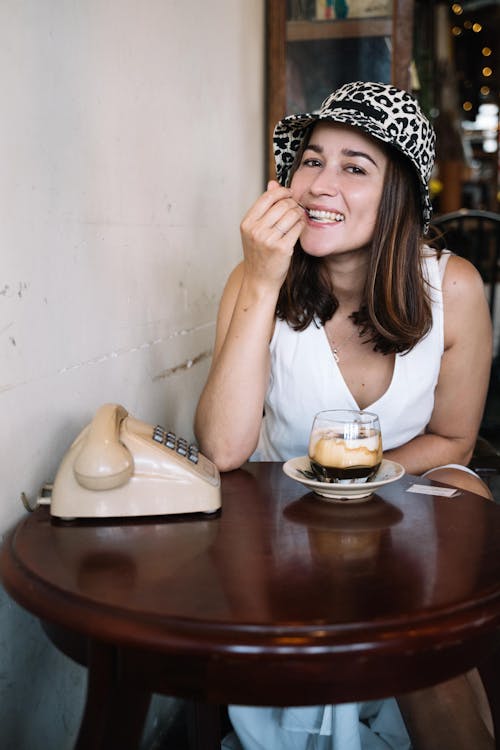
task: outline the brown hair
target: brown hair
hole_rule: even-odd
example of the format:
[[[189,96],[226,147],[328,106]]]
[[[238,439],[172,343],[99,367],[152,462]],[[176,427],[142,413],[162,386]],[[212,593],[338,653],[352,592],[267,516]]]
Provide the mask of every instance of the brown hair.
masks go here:
[[[389,156],[379,210],[370,249],[370,255],[362,305],[351,317],[360,328],[360,335],[366,335],[368,341],[373,343],[374,349],[383,353],[406,352],[413,348],[431,328],[432,318],[429,296],[421,265],[422,239],[422,223],[418,182],[411,164],[392,147],[386,147]],[[322,259],[307,255],[298,241],[296,245],[288,273],[279,295],[276,310],[277,317],[288,322],[293,329],[302,331],[312,322],[324,325],[334,314],[338,306],[330,280],[324,270]]]

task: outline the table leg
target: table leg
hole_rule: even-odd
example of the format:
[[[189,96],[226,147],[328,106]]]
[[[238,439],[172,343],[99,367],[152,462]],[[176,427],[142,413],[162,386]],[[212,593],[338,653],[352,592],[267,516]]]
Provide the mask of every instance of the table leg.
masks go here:
[[[149,692],[135,689],[120,678],[118,666],[117,652],[114,647],[92,641],[89,647],[87,697],[75,750],[135,750],[139,748],[145,720],[151,697]]]
[[[221,730],[220,709],[220,705],[207,704],[194,701],[190,701],[187,707],[188,733],[190,750],[220,750],[221,742]]]
[[[478,669],[488,700],[493,722],[496,750],[500,750],[500,647],[495,652],[489,656],[488,660],[480,665]]]

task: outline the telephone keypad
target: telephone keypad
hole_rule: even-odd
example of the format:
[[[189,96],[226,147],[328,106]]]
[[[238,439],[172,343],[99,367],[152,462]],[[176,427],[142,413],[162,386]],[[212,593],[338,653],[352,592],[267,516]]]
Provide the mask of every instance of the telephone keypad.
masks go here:
[[[197,446],[193,445],[190,445],[189,448],[188,458],[192,463],[197,464],[199,460],[199,452]]]
[[[164,445],[168,448],[174,451],[179,455],[185,458],[195,465],[199,463],[199,448],[194,444],[189,444],[185,438],[177,437],[174,432],[165,430],[162,426],[158,425],[154,427],[152,437],[154,441]]]
[[[164,433],[161,427],[157,426],[154,428],[153,435],[153,440],[160,443],[163,443],[164,437]]]

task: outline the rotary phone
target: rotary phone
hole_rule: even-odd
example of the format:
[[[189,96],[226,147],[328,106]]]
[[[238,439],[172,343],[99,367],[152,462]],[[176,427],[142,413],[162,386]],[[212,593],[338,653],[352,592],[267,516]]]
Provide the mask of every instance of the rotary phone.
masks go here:
[[[116,404],[104,404],[96,413],[93,420],[74,441],[59,467],[54,481],[50,506],[51,515],[62,519],[123,517],[194,513],[215,513],[221,506],[220,477],[216,466],[200,452],[197,447],[160,426],[149,425],[129,415],[123,406]]]

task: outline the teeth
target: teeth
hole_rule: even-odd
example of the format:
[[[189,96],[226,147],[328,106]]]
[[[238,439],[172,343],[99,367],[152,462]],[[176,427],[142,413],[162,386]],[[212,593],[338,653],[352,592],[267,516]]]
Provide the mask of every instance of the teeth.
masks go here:
[[[343,214],[339,213],[335,213],[327,211],[321,210],[308,210],[309,217],[315,220],[322,222],[342,222],[345,218]]]

